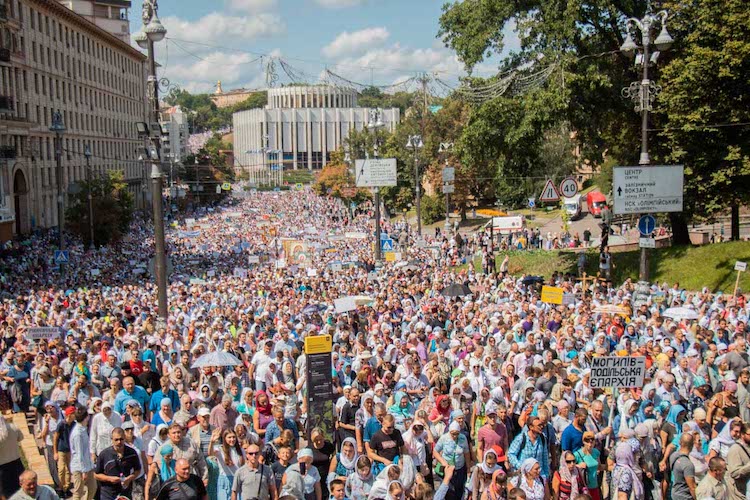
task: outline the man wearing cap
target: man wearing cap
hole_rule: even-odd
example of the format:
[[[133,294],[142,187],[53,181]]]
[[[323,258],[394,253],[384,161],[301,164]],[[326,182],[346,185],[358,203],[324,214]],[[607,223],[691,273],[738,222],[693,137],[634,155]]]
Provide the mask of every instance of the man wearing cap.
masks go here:
[[[58,485],[61,492],[66,493],[70,491],[71,485],[71,435],[75,425],[75,406],[71,406],[65,409],[63,420],[56,424],[52,438],[52,453],[54,462],[56,466],[59,481]]]
[[[498,453],[498,462],[500,458],[505,456],[508,450],[508,433],[506,427],[498,418],[498,405],[492,400],[485,405],[486,422],[477,432],[477,457],[484,457],[484,453],[489,450],[493,449],[497,452],[497,446],[501,449],[503,453]],[[507,458],[505,458],[506,465],[508,467]]]
[[[215,429],[210,423],[211,410],[204,406],[198,410],[197,415],[198,424],[189,428],[188,436],[193,443],[200,449],[201,453],[205,456],[209,456],[209,444],[213,433]]]

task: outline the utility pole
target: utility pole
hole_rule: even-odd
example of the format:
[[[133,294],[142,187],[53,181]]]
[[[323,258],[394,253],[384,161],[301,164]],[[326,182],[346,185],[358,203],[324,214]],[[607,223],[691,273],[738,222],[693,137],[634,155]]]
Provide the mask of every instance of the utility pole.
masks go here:
[[[380,206],[381,200],[379,187],[375,187],[374,197],[375,199],[375,260],[379,262],[382,258],[380,219],[381,219]],[[378,109],[371,109],[369,112],[369,122],[366,127],[374,131],[374,137],[373,154],[374,158],[378,159],[378,137],[377,135],[378,129],[384,126],[382,119],[382,110]],[[365,151],[366,157],[367,158],[367,151]]]
[[[94,248],[94,221],[93,200],[91,180],[91,171],[90,164],[91,152],[90,147],[87,143],[84,150],[84,154],[86,159],[86,180],[88,187],[88,194],[87,192],[89,215],[89,219],[90,239],[89,248]]]
[[[49,130],[55,133],[56,181],[57,179],[57,195],[58,217],[59,245],[60,252],[65,248],[63,231],[64,227],[64,198],[65,194],[63,190],[63,182],[64,178],[61,164],[62,148],[62,134],[66,129],[63,120],[62,115],[59,110],[53,113],[52,120],[52,124]],[[64,276],[65,270],[65,264],[60,262],[60,271]]]
[[[421,237],[421,179],[419,169],[418,154],[418,150],[424,147],[421,135],[410,135],[405,148],[413,150],[414,170],[416,197],[417,227],[417,231],[418,237]]]

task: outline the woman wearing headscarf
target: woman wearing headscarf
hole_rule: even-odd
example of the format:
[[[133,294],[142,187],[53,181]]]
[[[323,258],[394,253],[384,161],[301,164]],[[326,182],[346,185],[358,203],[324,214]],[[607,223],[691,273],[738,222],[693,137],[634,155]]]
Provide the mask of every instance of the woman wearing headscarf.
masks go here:
[[[364,428],[367,423],[374,415],[374,394],[371,392],[365,392],[361,398],[361,404],[355,413],[355,436],[357,443],[357,450],[359,454],[365,453],[364,442]]]
[[[576,458],[572,452],[566,450],[563,454],[559,469],[553,474],[552,487],[555,499],[560,500],[571,500],[576,499],[579,493],[587,493],[585,486],[585,479],[582,472],[582,468],[586,468],[585,464],[580,468],[576,463]]]
[[[473,469],[468,489],[474,499],[479,499],[481,492],[487,490],[492,484],[492,479],[495,472],[501,468],[498,462],[497,454],[494,449],[490,449],[485,452],[481,463],[477,464]]]
[[[442,421],[445,425],[448,425],[452,408],[452,399],[447,395],[440,395],[435,398],[435,405],[432,409],[429,415],[429,421],[434,424]]]
[[[272,409],[273,409],[268,396],[264,391],[258,390],[255,396],[255,411],[253,415],[253,423],[255,432],[259,437],[263,438],[266,432],[266,428],[273,420]]]
[[[635,416],[636,424],[644,423],[645,421],[650,419],[654,419],[654,405],[653,401],[649,399],[645,399],[639,403],[639,407],[638,411]]]
[[[615,416],[613,426],[614,435],[618,436],[621,429],[629,429],[634,430],[636,425],[637,425],[636,414],[639,408],[638,400],[631,399],[624,402],[623,407],[623,413]]]
[[[394,404],[388,408],[388,413],[394,416],[395,422],[395,427],[401,432],[405,432],[413,419],[414,415],[413,408],[408,396],[405,392],[399,391],[394,396]]]
[[[333,480],[338,479],[346,481],[347,477],[355,472],[356,467],[356,463],[359,457],[357,450],[357,446],[355,438],[347,437],[342,443],[340,452],[335,454],[331,460],[327,477],[327,484],[330,490],[330,484]]]
[[[253,400],[253,391],[250,387],[246,387],[242,389],[240,397],[240,401],[236,409],[238,413],[252,416],[255,411]]]
[[[317,468],[312,466],[313,454],[311,448],[303,448],[297,454],[297,463],[288,467],[282,478],[281,485],[281,494],[278,496],[291,495],[294,499],[305,500],[322,500],[321,478]]]
[[[121,426],[123,421],[121,415],[113,410],[111,404],[107,403],[102,403],[102,412],[93,416],[90,425],[90,441],[92,454],[97,456],[105,449],[112,445],[111,438],[111,433],[113,429]]]
[[[739,418],[732,418],[724,426],[716,438],[712,439],[709,444],[708,460],[716,456],[726,460],[730,447],[740,438],[742,423]]]
[[[461,433],[461,427],[459,423],[455,421],[450,424],[447,432],[440,437],[433,450],[433,457],[440,465],[442,469],[451,465],[455,466],[455,470],[451,482],[450,490],[446,498],[450,500],[458,500],[462,499],[468,472],[468,468],[471,464],[471,452],[469,442],[465,436]]]
[[[538,461],[533,458],[527,458],[521,465],[518,476],[511,482],[514,486],[521,489],[525,494],[527,500],[548,500],[548,495],[547,490],[540,476],[541,467]]]
[[[360,455],[356,463],[356,473],[349,475],[346,480],[345,487],[345,496],[351,500],[367,500],[376,478],[372,472],[372,464],[368,456]]]
[[[490,485],[484,490],[479,498],[481,500],[505,500],[507,497],[507,476],[505,472],[501,467],[493,473]]]
[[[172,406],[172,402],[170,398],[164,397],[160,403],[159,411],[154,414],[151,421],[151,425],[157,426],[162,423],[167,425],[171,425],[173,418]]]
[[[405,445],[407,454],[411,457],[417,470],[421,472],[424,477],[429,477],[427,454],[431,451],[432,440],[432,435],[427,429],[426,423],[422,420],[418,418],[413,421],[408,431],[402,435]]]
[[[615,449],[615,465],[612,474],[611,486],[613,500],[628,500],[632,494],[637,499],[644,498],[644,490],[643,485],[637,474],[635,467],[635,461],[631,445],[627,442],[619,442]]]
[[[156,498],[163,484],[175,475],[175,467],[176,461],[173,457],[173,453],[174,449],[172,443],[168,443],[160,448],[160,457],[156,459],[150,464],[145,486],[145,490],[150,498]]]

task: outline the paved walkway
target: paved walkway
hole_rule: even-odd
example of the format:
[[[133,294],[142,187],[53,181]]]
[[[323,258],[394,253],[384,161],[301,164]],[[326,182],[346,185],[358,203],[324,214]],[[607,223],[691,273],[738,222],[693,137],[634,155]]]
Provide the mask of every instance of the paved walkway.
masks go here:
[[[15,424],[21,431],[23,435],[23,440],[19,445],[27,462],[27,467],[37,473],[39,484],[54,486],[47,462],[44,455],[40,454],[37,442],[33,435],[29,430],[29,423],[23,413],[15,413],[4,417],[8,420]]]

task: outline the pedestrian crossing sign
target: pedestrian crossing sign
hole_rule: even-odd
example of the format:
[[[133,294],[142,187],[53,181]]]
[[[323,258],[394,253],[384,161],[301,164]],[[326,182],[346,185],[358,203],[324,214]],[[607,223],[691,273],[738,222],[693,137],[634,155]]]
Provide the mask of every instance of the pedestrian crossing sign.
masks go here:
[[[389,252],[393,251],[394,248],[392,239],[385,239],[381,240],[381,250],[384,252]]]

